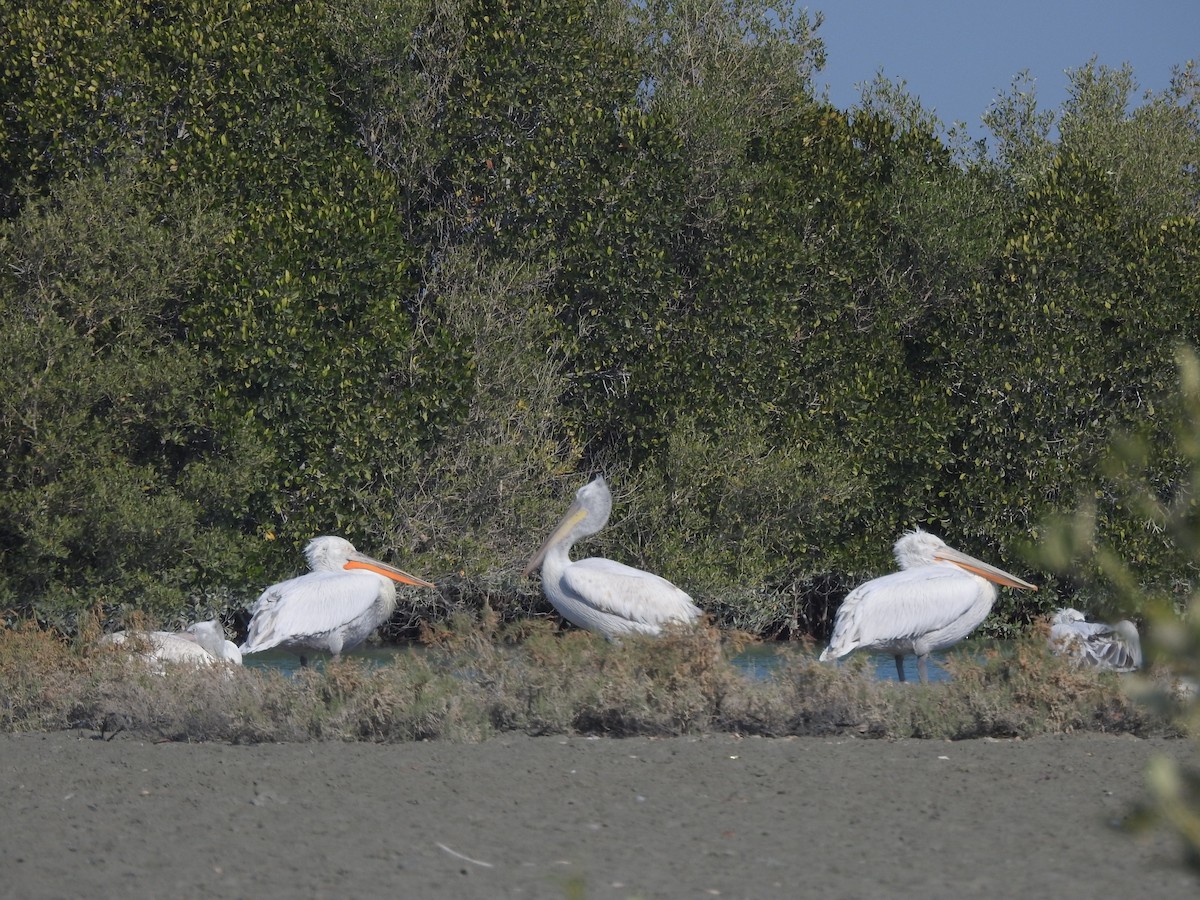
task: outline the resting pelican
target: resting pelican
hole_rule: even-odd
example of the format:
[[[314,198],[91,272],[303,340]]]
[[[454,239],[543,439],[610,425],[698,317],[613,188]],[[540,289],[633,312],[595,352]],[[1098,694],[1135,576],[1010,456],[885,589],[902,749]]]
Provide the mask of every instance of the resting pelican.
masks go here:
[[[1051,650],[1057,654],[1072,657],[1080,663],[1122,672],[1131,672],[1141,667],[1142,661],[1139,635],[1135,624],[1126,620],[1113,624],[1087,622],[1083,613],[1071,608],[1057,610],[1053,618],[1049,642]]]
[[[218,619],[195,623],[189,626],[184,633],[191,636],[195,642],[216,659],[235,665],[242,665],[242,655],[237,645],[233,642],[226,639],[224,629]]]
[[[311,571],[307,574],[268,587],[253,604],[247,639],[240,649],[244,655],[278,647],[297,654],[302,666],[306,665],[309,651],[327,651],[335,657],[359,645],[380,625],[388,620],[396,606],[396,592],[393,582],[431,588],[435,585],[357,551],[349,541],[337,536],[320,536],[309,541],[305,552]]]
[[[225,639],[223,629],[217,620],[192,624],[182,632],[150,631],[119,631],[104,636],[99,642],[103,645],[141,645],[142,657],[161,674],[167,665],[211,666],[220,662],[241,665],[241,656],[235,644]]]
[[[915,653],[920,682],[927,682],[927,658],[931,651],[944,649],[960,641],[986,618],[998,593],[992,582],[1007,586],[1036,590],[1036,586],[946,545],[941,539],[918,528],[902,536],[894,545],[894,555],[901,570],[861,584],[847,596],[837,612],[831,642],[819,659],[823,661],[840,658],[858,648],[894,653],[899,681],[904,681],[903,654]]]
[[[542,586],[546,598],[565,619],[582,628],[599,633],[610,639],[625,633],[659,634],[667,622],[692,622],[703,614],[686,593],[659,576],[603,558],[587,558],[572,563],[568,554],[573,544],[581,538],[597,533],[607,522],[612,506],[611,494],[603,477],[598,475],[577,491],[574,503],[525,568],[523,577],[527,577],[540,566],[542,570]]]

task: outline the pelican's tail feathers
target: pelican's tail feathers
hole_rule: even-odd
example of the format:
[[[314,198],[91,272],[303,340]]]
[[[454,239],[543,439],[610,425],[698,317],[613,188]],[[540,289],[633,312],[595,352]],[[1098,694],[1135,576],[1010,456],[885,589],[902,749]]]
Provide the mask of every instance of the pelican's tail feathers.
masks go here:
[[[836,645],[832,643],[820,655],[819,660],[825,662],[835,660],[847,655],[857,647],[857,644],[841,645]]]

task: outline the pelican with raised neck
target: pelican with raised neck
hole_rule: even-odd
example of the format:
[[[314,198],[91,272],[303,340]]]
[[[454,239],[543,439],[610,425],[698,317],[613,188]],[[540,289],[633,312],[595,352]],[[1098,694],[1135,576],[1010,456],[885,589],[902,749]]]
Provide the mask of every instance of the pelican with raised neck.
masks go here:
[[[571,562],[569,553],[574,543],[601,530],[607,522],[612,506],[612,497],[605,479],[599,475],[577,490],[574,502],[524,570],[525,578],[541,567],[543,592],[550,603],[565,619],[577,626],[612,638],[631,633],[658,635],[668,623],[690,623],[703,614],[685,592],[660,576],[607,559],[594,557]]]

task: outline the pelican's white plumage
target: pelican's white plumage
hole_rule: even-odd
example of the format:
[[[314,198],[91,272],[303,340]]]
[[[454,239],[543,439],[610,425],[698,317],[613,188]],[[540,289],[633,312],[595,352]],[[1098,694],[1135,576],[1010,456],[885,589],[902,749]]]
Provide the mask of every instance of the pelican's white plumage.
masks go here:
[[[919,679],[927,681],[927,654],[952,646],[961,640],[986,618],[998,593],[993,583],[1036,590],[1036,586],[946,545],[941,539],[918,528],[902,536],[894,545],[894,555],[901,570],[869,581],[849,593],[837,612],[830,644],[820,656],[822,661],[840,658],[859,648],[893,653],[900,681],[904,681],[903,656],[907,653],[916,654]]]
[[[543,592],[548,600],[565,619],[580,627],[612,638],[627,633],[659,634],[666,623],[695,621],[702,613],[685,592],[660,576],[604,558],[588,558],[573,562],[568,558],[571,547],[579,539],[597,533],[606,523],[612,507],[611,493],[603,477],[597,476],[577,491],[574,503],[524,570],[526,577],[541,566]]]
[[[137,647],[144,659],[161,674],[167,665],[211,666],[222,662],[235,665],[242,665],[241,655],[236,645],[225,639],[223,628],[218,620],[192,624],[182,632],[150,631],[119,631],[104,636],[100,641],[101,645]]]
[[[1126,620],[1111,624],[1088,622],[1082,612],[1070,608],[1058,609],[1052,620],[1049,642],[1051,650],[1058,654],[1072,657],[1081,663],[1122,672],[1130,672],[1142,667],[1142,658],[1139,635],[1135,624]]]
[[[334,536],[321,536],[311,540],[304,551],[311,570],[306,574],[268,587],[253,604],[247,640],[240,649],[244,655],[277,647],[297,654],[304,666],[310,651],[325,651],[336,657],[360,644],[393,614],[396,604],[395,582],[422,587],[435,587],[431,583],[359,552],[348,540]]]
[[[242,665],[243,661],[241,653],[237,645],[225,637],[224,629],[219,620],[214,619],[207,621],[195,623],[185,629],[185,633],[191,635],[195,642],[217,660],[236,665]]]

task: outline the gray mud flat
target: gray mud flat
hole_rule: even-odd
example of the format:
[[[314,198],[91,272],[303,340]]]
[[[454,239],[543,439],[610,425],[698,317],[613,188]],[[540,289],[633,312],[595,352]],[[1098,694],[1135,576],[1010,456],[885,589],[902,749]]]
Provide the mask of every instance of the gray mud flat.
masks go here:
[[[1182,758],[1193,752],[1190,742],[1098,735],[1074,735],[1010,741],[880,741],[849,738],[738,739],[734,737],[604,739],[506,736],[479,743],[225,745],[155,743],[122,735],[109,742],[74,733],[0,735],[0,860],[0,895],[16,897],[215,897],[592,898],[945,897],[1153,897],[1162,900],[1200,897],[1200,880],[1182,867],[1182,847],[1172,834],[1133,837],[1119,826],[1144,791],[1144,764],[1156,753]]]

